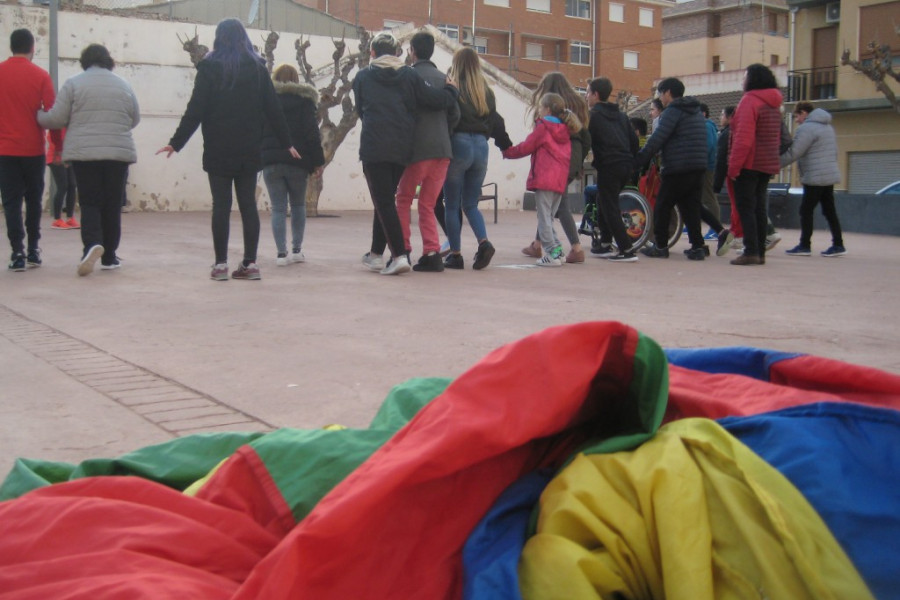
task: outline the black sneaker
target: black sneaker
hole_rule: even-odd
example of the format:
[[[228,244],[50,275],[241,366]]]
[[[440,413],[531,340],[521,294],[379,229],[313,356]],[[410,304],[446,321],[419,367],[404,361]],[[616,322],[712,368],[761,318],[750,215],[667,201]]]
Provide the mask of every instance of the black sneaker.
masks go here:
[[[592,244],[591,251],[590,249],[591,254],[601,258],[608,258],[618,253],[613,249],[612,244],[605,244],[599,243],[597,244]]]
[[[710,255],[710,249],[708,245],[704,245],[702,248],[703,253],[705,257],[711,256]],[[693,250],[693,248],[690,248],[683,251],[686,256],[690,254]]]
[[[444,271],[444,264],[440,256],[437,252],[430,252],[420,258],[416,264],[412,266],[413,271],[422,272],[440,272]]]
[[[493,246],[488,240],[485,240],[480,243],[476,252],[472,268],[475,270],[481,270],[488,266],[495,252],[495,248]]]
[[[607,260],[614,262],[635,262],[639,260],[637,256],[634,251],[628,251],[630,252],[619,253],[614,256],[609,257]]]
[[[734,243],[734,235],[729,229],[725,229],[719,233],[718,238],[716,255],[721,257],[728,253],[728,252]]]
[[[686,256],[689,260],[700,261],[704,260],[709,253],[708,246],[704,245],[703,247],[697,248],[693,248],[685,252]]]
[[[646,256],[653,258],[669,258],[669,252],[668,248],[661,248],[655,246],[651,247],[646,247],[641,249],[640,252]]]
[[[451,253],[445,257],[443,264],[446,269],[464,269],[464,262],[463,257],[459,254],[455,254]]]
[[[27,267],[34,268],[42,266],[41,253],[40,249],[36,249],[29,251],[27,255],[26,260]]]
[[[15,272],[22,272],[26,271],[26,256],[21,253],[14,253],[11,257],[8,269]]]

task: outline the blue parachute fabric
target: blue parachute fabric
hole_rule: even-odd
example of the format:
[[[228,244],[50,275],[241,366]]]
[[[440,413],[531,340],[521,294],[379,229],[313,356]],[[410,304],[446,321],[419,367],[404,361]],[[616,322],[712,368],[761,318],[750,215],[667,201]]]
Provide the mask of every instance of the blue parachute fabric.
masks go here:
[[[855,565],[875,596],[881,600],[900,599],[900,493],[896,475],[900,470],[900,411],[846,403],[815,403],[748,417],[728,417],[718,420],[721,425],[788,478],[818,512]]]
[[[463,600],[521,600],[517,570],[518,562],[528,535],[529,524],[534,507],[538,502],[541,494],[555,473],[550,470],[542,470],[527,474],[509,486],[474,529],[463,548],[464,587]]]
[[[682,349],[664,349],[669,363],[679,366],[708,373],[721,374],[736,374],[743,375],[764,381],[769,381],[769,374],[771,366],[777,362],[803,355],[796,353],[789,353],[749,347],[724,347],[726,348]]]

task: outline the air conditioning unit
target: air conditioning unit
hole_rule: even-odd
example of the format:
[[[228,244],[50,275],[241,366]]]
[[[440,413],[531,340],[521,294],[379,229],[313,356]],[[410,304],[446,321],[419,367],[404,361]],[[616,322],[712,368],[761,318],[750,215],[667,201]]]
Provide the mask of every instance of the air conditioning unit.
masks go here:
[[[833,2],[826,4],[825,18],[825,22],[829,24],[835,24],[840,22],[840,2]]]
[[[465,45],[474,45],[474,37],[473,32],[471,28],[463,27],[463,33],[461,42]]]

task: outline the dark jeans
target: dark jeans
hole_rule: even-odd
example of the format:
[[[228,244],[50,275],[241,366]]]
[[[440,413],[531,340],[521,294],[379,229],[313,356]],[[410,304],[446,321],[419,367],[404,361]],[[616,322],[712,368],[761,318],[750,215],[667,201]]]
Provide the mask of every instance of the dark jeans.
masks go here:
[[[71,162],[78,185],[81,208],[81,235],[83,246],[83,257],[93,245],[101,245],[105,250],[100,262],[107,265],[115,263],[117,249],[119,245],[121,233],[121,199],[125,184],[125,180],[128,163],[112,160],[76,161]]]
[[[70,218],[74,216],[76,193],[76,187],[74,171],[71,165],[57,164],[48,164],[55,186],[55,191],[52,208],[54,221],[61,218],[63,206],[65,206],[66,216]]]
[[[734,181],[735,203],[740,216],[744,234],[744,255],[763,257],[765,253],[767,232],[767,209],[768,183],[772,175],[753,170],[743,169],[740,174]]]
[[[661,182],[654,210],[654,232],[657,248],[668,248],[670,219],[673,207],[678,206],[688,231],[688,236],[692,248],[702,248],[705,243],[703,239],[700,222],[700,213],[702,186],[705,170],[698,170],[673,174],[662,172]]]
[[[393,258],[405,254],[405,248],[401,223],[396,209],[395,196],[399,182],[405,169],[404,165],[386,162],[364,162],[363,171],[367,181],[375,210],[373,220],[372,241],[370,250],[372,254],[382,255],[387,245]]]
[[[242,221],[244,252],[242,261],[246,264],[256,262],[260,231],[260,222],[255,195],[257,179],[257,173],[253,172],[233,176],[208,174],[213,203],[212,218],[212,231],[216,264],[227,263],[231,212],[233,200],[232,191],[233,186]]]
[[[37,249],[40,236],[40,223],[42,208],[41,204],[44,185],[45,155],[27,157],[15,156],[0,156],[0,191],[7,228],[7,233],[13,255],[25,252],[25,240],[27,231],[27,247],[29,252]],[[25,220],[23,224],[22,212],[23,200],[25,207]]]
[[[626,253],[631,251],[632,241],[625,228],[619,203],[619,194],[633,173],[630,164],[620,167],[608,167],[603,169],[597,180],[597,201],[601,232],[601,243],[609,244],[614,238],[620,252]]]
[[[804,185],[803,197],[799,211],[801,220],[801,232],[800,245],[809,248],[813,231],[813,215],[815,207],[821,203],[822,212],[828,223],[832,237],[832,246],[843,246],[842,232],[835,205],[833,186],[820,186]]]

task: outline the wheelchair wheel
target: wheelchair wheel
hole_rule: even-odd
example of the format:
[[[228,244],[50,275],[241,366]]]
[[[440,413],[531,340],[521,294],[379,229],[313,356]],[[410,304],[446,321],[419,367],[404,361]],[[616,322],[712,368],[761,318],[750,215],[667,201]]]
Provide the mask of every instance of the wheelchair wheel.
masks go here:
[[[646,198],[635,189],[624,189],[619,195],[619,202],[622,218],[627,234],[632,241],[632,249],[636,250],[643,246],[652,234],[652,211]]]
[[[668,244],[668,248],[672,248],[680,238],[683,232],[684,222],[677,206],[674,206],[670,218]]]

